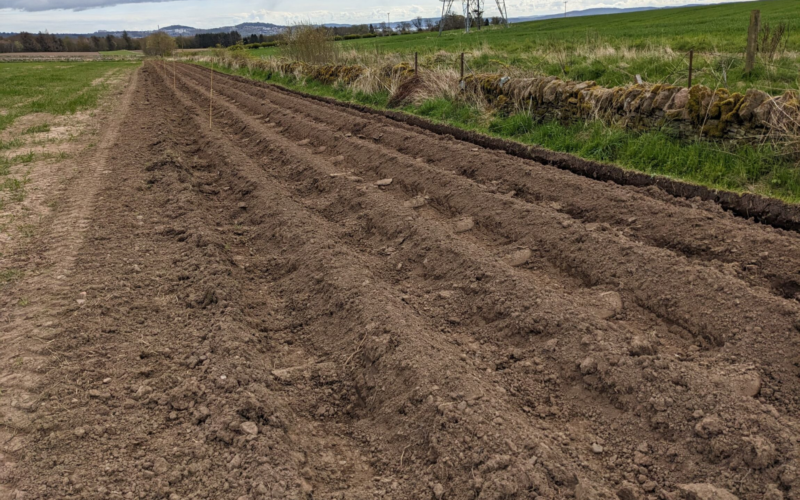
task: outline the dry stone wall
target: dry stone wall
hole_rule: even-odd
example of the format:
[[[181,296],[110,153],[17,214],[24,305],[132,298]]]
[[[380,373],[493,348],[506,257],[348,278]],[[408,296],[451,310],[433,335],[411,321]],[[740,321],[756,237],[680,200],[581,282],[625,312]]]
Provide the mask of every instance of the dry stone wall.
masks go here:
[[[757,89],[750,89],[744,94],[698,85],[688,88],[657,84],[639,84],[610,88],[598,86],[592,81],[582,82],[564,81],[555,77],[512,78],[488,74],[466,76],[465,87],[469,90],[482,93],[492,104],[510,111],[526,110],[539,119],[553,119],[565,122],[593,119],[616,123],[635,129],[660,129],[669,131],[678,136],[736,140],[759,140],[766,136],[780,138],[796,136],[800,119],[800,102],[796,91],[788,91],[777,98]]]
[[[699,84],[689,88],[660,84],[634,84],[610,88],[600,86],[592,81],[581,82],[565,81],[555,77],[514,78],[497,74],[476,74],[465,77],[464,90],[482,94],[490,103],[509,113],[528,111],[538,120],[557,120],[564,123],[591,120],[600,120],[638,130],[658,129],[679,137],[737,141],[794,140],[800,135],[800,100],[796,91],[788,91],[776,97],[756,89],[749,89],[744,94],[723,89],[712,89]],[[300,62],[286,62],[271,67],[283,73],[309,78],[328,84],[340,82],[349,85],[371,73],[367,67],[359,65],[312,65]],[[393,96],[391,103],[404,102],[414,91],[414,68],[404,63],[394,66],[386,66],[370,74],[378,78],[408,80],[396,89],[403,96]]]

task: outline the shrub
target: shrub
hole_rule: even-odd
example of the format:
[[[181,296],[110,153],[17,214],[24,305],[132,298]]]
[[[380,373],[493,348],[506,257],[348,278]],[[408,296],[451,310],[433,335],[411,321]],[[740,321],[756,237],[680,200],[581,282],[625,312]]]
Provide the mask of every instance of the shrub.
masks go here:
[[[311,64],[325,64],[337,61],[338,51],[334,37],[328,28],[306,24],[296,24],[285,29],[281,36],[281,50],[284,56],[291,60],[300,61]]]
[[[145,55],[150,56],[170,56],[176,48],[175,40],[167,34],[163,32],[157,32],[148,36],[142,40],[142,49]]]

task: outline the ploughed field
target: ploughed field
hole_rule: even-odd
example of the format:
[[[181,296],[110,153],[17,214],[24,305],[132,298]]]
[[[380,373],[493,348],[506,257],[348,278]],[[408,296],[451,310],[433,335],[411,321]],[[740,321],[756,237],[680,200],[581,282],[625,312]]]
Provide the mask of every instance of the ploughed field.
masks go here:
[[[41,313],[15,315],[3,325],[25,362],[3,361],[2,483],[11,498],[283,498],[348,499],[393,498],[763,499],[800,498],[797,455],[800,396],[800,241],[797,234],[732,216],[712,203],[678,199],[659,191],[602,183],[377,116],[305,98],[276,87],[215,73],[213,106],[209,108],[209,69],[148,62],[134,77],[87,167],[47,233],[33,243],[28,256],[42,270],[28,286],[49,301]]]

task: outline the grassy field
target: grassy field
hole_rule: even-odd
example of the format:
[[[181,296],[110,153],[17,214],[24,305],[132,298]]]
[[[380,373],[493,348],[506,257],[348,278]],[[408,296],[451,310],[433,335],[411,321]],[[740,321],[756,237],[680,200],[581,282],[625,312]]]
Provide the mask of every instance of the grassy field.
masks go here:
[[[554,122],[538,123],[526,114],[505,115],[462,100],[442,98],[431,98],[417,105],[406,105],[403,111],[462,128],[577,155],[584,158],[616,164],[629,169],[680,179],[714,188],[743,192],[752,192],[779,198],[794,203],[800,202],[800,170],[794,157],[774,145],[723,144],[699,140],[686,141],[674,138],[658,130],[638,132],[607,125],[598,121],[566,125]],[[214,64],[216,70],[274,83],[305,92],[358,103],[381,109],[387,107],[390,96],[387,90],[367,93],[347,87],[326,85],[313,80],[301,80],[269,71],[234,69]]]
[[[60,161],[69,157],[71,151],[80,146],[71,142],[86,126],[86,120],[75,120],[69,115],[97,107],[101,96],[108,88],[107,81],[122,71],[130,71],[141,63],[121,62],[69,62],[54,61],[50,62],[30,62],[0,63],[0,232],[6,231],[16,215],[7,211],[9,204],[21,203],[25,198],[31,170],[42,161]],[[18,119],[35,113],[43,113],[28,120],[24,125],[14,126]],[[53,124],[58,124],[59,133],[50,135]]]
[[[138,62],[46,62],[24,63],[0,63],[0,131],[4,130],[20,117],[32,113],[47,113],[55,115],[69,114],[96,106],[98,98],[104,90],[104,85],[97,82],[111,71],[130,67]]]
[[[776,94],[788,88],[798,88],[798,55],[800,47],[800,3],[796,0],[772,0],[707,6],[667,9],[624,14],[555,19],[516,24],[509,28],[493,27],[466,34],[459,30],[447,32],[440,38],[437,33],[424,32],[415,34],[338,42],[344,61],[370,62],[396,54],[410,61],[414,52],[419,52],[423,66],[457,65],[456,57],[447,57],[439,52],[458,53],[467,51],[469,69],[476,72],[504,72],[554,75],[575,80],[594,80],[603,85],[613,86],[632,82],[637,74],[652,83],[686,84],[688,74],[688,50],[695,49],[694,82],[740,90],[754,86]],[[771,61],[761,56],[754,74],[743,76],[743,59],[750,13],[754,9],[761,9],[762,24],[774,26],[783,21],[790,24],[785,49]],[[277,48],[264,48],[252,51],[255,55],[272,56],[280,54]]]

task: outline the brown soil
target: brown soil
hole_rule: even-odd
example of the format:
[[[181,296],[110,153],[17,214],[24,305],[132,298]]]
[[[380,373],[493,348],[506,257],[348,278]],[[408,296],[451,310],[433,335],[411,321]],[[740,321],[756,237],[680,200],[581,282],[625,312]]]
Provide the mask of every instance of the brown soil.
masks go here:
[[[83,177],[64,194],[69,205],[27,250],[24,265],[33,274],[1,290],[6,351],[2,358],[1,490],[8,498],[273,498],[364,499],[371,498],[800,499],[797,457],[800,359],[800,242],[798,234],[735,217],[712,202],[683,202],[657,189],[605,183],[376,116],[216,73],[209,129],[209,70],[180,64],[174,89],[172,69],[149,63],[135,76]],[[36,298],[24,309],[16,304],[22,294]]]

